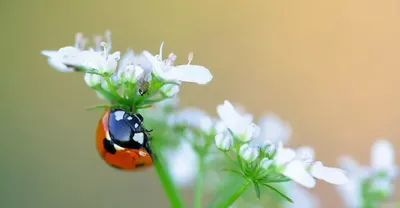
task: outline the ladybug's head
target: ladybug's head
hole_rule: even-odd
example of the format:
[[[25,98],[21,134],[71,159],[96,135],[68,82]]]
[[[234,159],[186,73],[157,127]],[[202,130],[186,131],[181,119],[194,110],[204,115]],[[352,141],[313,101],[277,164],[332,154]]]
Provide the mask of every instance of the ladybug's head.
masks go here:
[[[143,117],[139,114],[135,114],[127,112],[121,109],[111,109],[109,115],[108,128],[111,139],[114,143],[124,148],[139,149],[148,145],[148,140],[147,133],[143,126]]]

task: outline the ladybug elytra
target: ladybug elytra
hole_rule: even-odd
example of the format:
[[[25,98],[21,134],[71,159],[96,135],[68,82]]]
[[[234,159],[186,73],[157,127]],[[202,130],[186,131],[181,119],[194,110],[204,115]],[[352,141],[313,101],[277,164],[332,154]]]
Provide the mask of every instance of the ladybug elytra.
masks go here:
[[[125,170],[135,170],[152,166],[153,162],[153,154],[150,145],[150,131],[145,129],[143,126],[143,117],[139,114],[131,113],[121,109],[107,109],[98,124],[96,138],[96,144],[98,152],[106,163],[115,168]]]

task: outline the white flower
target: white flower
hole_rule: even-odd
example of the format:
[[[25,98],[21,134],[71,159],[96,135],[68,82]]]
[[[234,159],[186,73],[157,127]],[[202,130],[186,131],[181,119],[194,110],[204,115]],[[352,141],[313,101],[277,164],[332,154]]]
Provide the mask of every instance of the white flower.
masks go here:
[[[178,93],[180,89],[179,85],[173,84],[167,84],[163,86],[160,90],[165,96],[169,97],[173,97]]]
[[[292,133],[292,130],[290,124],[281,120],[278,115],[277,115],[270,113],[262,116],[259,123],[260,129],[260,134],[257,139],[261,141],[259,142],[265,141],[269,141],[272,143],[277,143],[279,142],[286,143],[289,139]]]
[[[241,158],[247,162],[252,162],[258,158],[259,154],[259,149],[260,148],[251,146],[248,144],[244,144],[240,147],[239,152],[239,156],[240,154]]]
[[[302,161],[298,160],[293,160],[287,164],[283,172],[283,176],[284,175],[296,182],[308,188],[312,188],[314,187],[316,183],[314,178],[308,173]]]
[[[109,54],[111,50],[111,33],[108,31],[106,31],[105,36],[107,42],[101,42],[101,37],[95,37],[96,49],[90,48],[88,50],[84,50],[87,40],[81,33],[77,33],[75,42],[74,46],[67,46],[59,49],[58,51],[44,50],[40,53],[48,57],[48,63],[54,68],[60,71],[65,72],[73,72],[76,68],[80,67],[90,69],[96,69],[100,73],[106,73],[111,74],[115,71],[117,64],[120,55],[118,51],[112,54]],[[101,52],[101,47],[103,49]]]
[[[229,151],[229,150],[233,145],[233,140],[231,136],[227,134],[219,133],[215,136],[215,141],[217,148],[223,151]]]
[[[84,79],[86,83],[89,87],[94,87],[100,85],[104,79],[100,76],[95,74],[85,73],[84,78]]]
[[[168,162],[168,166],[172,177],[177,184],[184,187],[190,185],[193,181],[197,174],[197,166],[198,160],[197,155],[190,144],[186,142],[182,142],[177,149],[171,150],[167,150],[165,154]]]
[[[134,84],[137,82],[144,72],[143,68],[139,67],[141,66],[127,65],[126,67],[120,70],[118,70],[118,76],[119,80],[123,83],[130,83]]]
[[[197,65],[192,65],[190,64],[192,56],[189,55],[189,63],[186,65],[182,65],[174,66],[173,63],[176,58],[174,55],[170,55],[168,59],[163,61],[162,58],[162,54],[163,42],[160,47],[160,53],[154,57],[149,51],[143,51],[144,56],[151,62],[153,68],[153,72],[156,76],[169,81],[176,81],[191,82],[199,84],[206,84],[212,80],[212,75],[208,69],[203,66]]]
[[[338,168],[328,167],[324,166],[322,162],[318,161],[311,166],[311,175],[318,179],[323,180],[329,183],[338,185],[342,185],[348,183],[348,179],[343,170]]]
[[[116,71],[117,63],[117,62],[120,58],[120,52],[118,51],[114,53],[109,55],[105,52],[106,48],[102,54],[102,52],[94,51],[83,51],[78,54],[81,58],[82,62],[79,64],[83,67],[89,69],[93,69],[102,74],[107,74],[111,75],[112,74]]]
[[[67,47],[60,48],[58,51],[44,50],[40,53],[48,57],[48,61],[49,65],[50,65],[57,70],[63,72],[73,72],[75,71],[74,67],[69,67],[71,66],[75,66],[80,65],[81,60],[79,55],[80,51],[79,49],[71,46],[65,46]]]
[[[226,100],[223,105],[218,105],[217,108],[217,112],[222,121],[228,129],[229,129],[234,133],[237,138],[243,142],[247,142],[251,140],[253,136],[257,135],[259,131],[259,127],[253,123],[249,116],[243,116],[238,113],[230,102]]]
[[[119,62],[118,71],[120,71],[131,65],[132,66],[136,67],[137,66],[141,67],[144,71],[146,73],[147,73],[151,72],[152,66],[151,62],[145,57],[144,52],[143,52],[138,55],[135,54],[133,50],[129,50],[124,54]]]

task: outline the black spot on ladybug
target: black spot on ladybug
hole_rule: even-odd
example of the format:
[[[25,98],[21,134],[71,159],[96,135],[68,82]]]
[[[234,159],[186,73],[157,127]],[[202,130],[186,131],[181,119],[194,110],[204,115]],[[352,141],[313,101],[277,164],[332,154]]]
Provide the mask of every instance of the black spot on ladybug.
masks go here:
[[[105,138],[103,141],[103,146],[106,151],[112,154],[115,154],[116,152],[116,150],[111,142]]]

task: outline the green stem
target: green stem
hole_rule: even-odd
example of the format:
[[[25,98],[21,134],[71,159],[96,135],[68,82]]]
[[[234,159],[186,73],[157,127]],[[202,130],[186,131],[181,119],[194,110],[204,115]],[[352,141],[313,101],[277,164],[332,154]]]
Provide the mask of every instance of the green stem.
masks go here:
[[[104,78],[111,92],[112,93],[116,96],[120,97],[120,96],[114,87],[114,86],[111,81],[109,76],[105,76]]]
[[[164,189],[170,202],[171,207],[178,208],[183,208],[184,204],[179,192],[174,183],[170,174],[166,168],[165,165],[166,164],[162,157],[157,157],[155,163],[154,161],[154,165]],[[156,155],[160,155],[158,151],[155,150],[157,149],[152,149],[155,151]]]
[[[226,197],[223,197],[224,199],[216,201],[209,206],[209,208],[227,208],[233,204],[247,189],[251,182],[247,180],[246,180],[244,184],[238,188],[235,192],[230,195]]]
[[[198,168],[199,166],[197,177],[196,179],[195,190],[194,202],[193,207],[196,208],[201,208],[202,206],[202,202],[203,184],[204,180],[205,168],[204,154],[199,154],[199,161]]]

